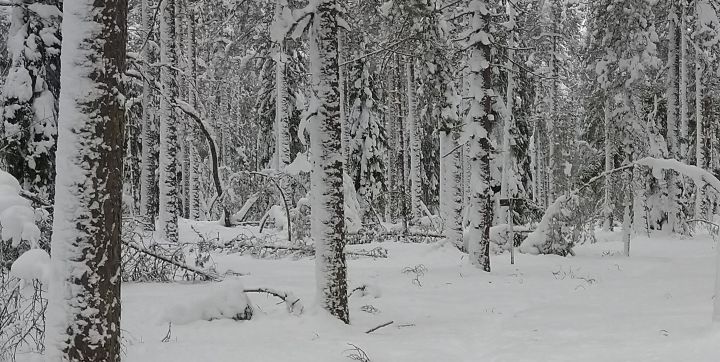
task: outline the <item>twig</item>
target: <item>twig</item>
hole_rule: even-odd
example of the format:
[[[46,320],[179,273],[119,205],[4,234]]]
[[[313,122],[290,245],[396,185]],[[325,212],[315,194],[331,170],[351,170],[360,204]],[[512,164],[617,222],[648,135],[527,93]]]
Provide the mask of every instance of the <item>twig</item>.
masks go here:
[[[390,325],[394,323],[394,321],[391,321],[387,322],[371,329],[365,332],[367,334],[369,334],[379,329]]]
[[[193,267],[185,264],[155,253],[137,245],[135,243],[129,242],[122,240],[123,245],[127,246],[137,251],[176,266],[180,268],[205,277],[210,280],[222,281],[222,277],[218,276],[202,270]]]

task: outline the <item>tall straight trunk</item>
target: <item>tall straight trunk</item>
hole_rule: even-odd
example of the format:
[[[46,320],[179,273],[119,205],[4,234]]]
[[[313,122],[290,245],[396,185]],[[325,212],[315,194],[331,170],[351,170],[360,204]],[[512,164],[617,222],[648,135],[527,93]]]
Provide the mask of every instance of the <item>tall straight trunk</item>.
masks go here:
[[[386,94],[389,111],[385,119],[387,123],[386,130],[387,128],[388,150],[387,149],[388,160],[386,170],[387,189],[385,211],[386,222],[392,222],[396,214],[396,206],[398,198],[398,190],[397,163],[399,142],[398,141],[398,125],[397,118],[400,113],[399,107],[396,103],[399,99],[398,80],[396,76],[397,72],[392,72],[388,77],[387,85],[390,89]],[[392,67],[391,70],[396,70]]]
[[[341,146],[345,164],[347,165],[349,158],[350,151],[349,147],[350,131],[350,127],[348,123],[348,118],[346,112],[346,97],[345,74],[346,66],[339,66],[339,93],[340,99],[339,103],[340,115],[340,119],[342,130]],[[343,29],[339,29],[337,41],[338,43],[338,63],[341,64],[344,62],[345,36]]]
[[[407,59],[405,65],[407,89],[407,126],[409,131],[410,185],[411,213],[413,218],[419,218],[423,216],[422,207],[421,153],[421,149],[418,122],[416,108],[416,91],[415,78],[413,68],[412,59]]]
[[[186,4],[186,43],[187,69],[188,73],[187,80],[187,99],[189,104],[195,108],[197,107],[196,95],[197,89],[197,62],[196,39],[195,16],[195,7],[191,4]],[[189,181],[188,190],[186,197],[186,202],[188,205],[188,217],[192,220],[197,220],[200,216],[200,197],[199,193],[200,183],[200,174],[198,169],[200,161],[198,154],[192,139],[187,140]],[[192,134],[196,134],[193,130]]]
[[[547,194],[548,198],[547,203],[549,205],[555,201],[557,190],[557,179],[559,174],[558,169],[560,165],[558,161],[558,152],[557,148],[559,131],[556,124],[558,120],[558,100],[559,96],[558,87],[559,68],[557,56],[558,48],[558,25],[560,21],[558,0],[552,0],[550,4],[552,24],[552,54],[550,58],[550,66],[552,73],[552,78],[550,81],[550,93],[549,97],[550,103],[550,114],[547,121],[548,151]]]
[[[670,18],[668,32],[667,87],[666,89],[667,127],[667,137],[668,151],[670,158],[681,159],[678,123],[679,106],[678,91],[679,87],[678,64],[678,56],[679,30],[676,5],[672,5],[670,9]],[[676,175],[674,171],[667,171],[667,177],[668,193],[666,210],[668,215],[666,230],[670,232],[682,232],[680,200],[681,188],[680,183],[680,176]]]
[[[607,172],[613,169],[614,167],[612,148],[611,115],[611,94],[605,94],[604,109],[604,126],[605,148],[605,171]],[[612,192],[611,188],[612,184],[612,178],[609,173],[604,179],[604,205],[603,209],[604,219],[604,231],[611,231],[613,227],[612,223],[613,219],[613,215]]]
[[[189,154],[189,143],[191,128],[189,117],[183,115],[178,116],[179,121],[178,138],[180,169],[181,179],[178,186],[178,214],[183,217],[189,218],[189,207],[188,198],[190,186],[189,173],[190,175]],[[187,65],[184,60],[182,45],[185,37],[183,30],[186,11],[186,7],[183,0],[175,0],[175,11],[176,15],[175,20],[175,50],[177,63],[176,66],[180,69],[187,69]],[[187,74],[181,74],[176,71],[176,79],[178,90],[178,95],[182,95],[186,94],[187,82]]]
[[[141,191],[140,214],[148,219],[147,226],[154,227],[154,219],[157,214],[158,200],[156,177],[155,173],[158,166],[158,155],[156,147],[157,143],[157,131],[156,122],[150,111],[151,103],[151,70],[149,65],[152,61],[152,56],[151,43],[147,40],[142,49],[142,55],[143,61],[141,68],[143,75],[148,78],[143,78],[142,97],[142,150],[141,183]],[[148,40],[151,32],[150,25],[151,12],[150,0],[142,0],[141,7],[141,26],[143,37]]]
[[[337,39],[339,14],[336,0],[317,0],[315,15],[309,36],[313,87],[318,103],[318,111],[313,120],[311,136],[311,153],[314,161],[311,176],[312,209],[311,234],[315,242],[316,256],[316,273],[318,300],[320,306],[331,314],[344,322],[349,323],[345,256],[343,250],[346,242],[345,237],[343,179],[343,162],[341,150],[341,139],[342,135],[339,110],[339,75]]]
[[[124,106],[117,94],[124,94],[123,75],[125,71],[127,31],[127,4],[125,0],[75,0],[64,3],[63,29],[75,29],[63,35],[61,62],[62,66],[60,103],[58,127],[59,131],[57,177],[52,242],[52,278],[48,310],[48,328],[53,329],[48,334],[46,359],[50,361],[119,361],[121,352],[120,329],[120,249],[123,152]]]
[[[279,39],[274,47],[275,73],[275,125],[276,155],[277,161],[276,168],[281,171],[292,162],[290,148],[290,136],[287,101],[287,87],[285,77],[286,68],[285,55],[284,39]],[[279,0],[276,4],[275,22],[281,21],[283,0]]]
[[[685,162],[688,155],[688,125],[689,121],[688,86],[689,88],[687,58],[688,54],[687,43],[687,36],[685,6],[682,5],[680,24],[678,35],[680,39],[680,79],[679,90],[680,118],[679,135],[680,151],[679,160]]]
[[[506,105],[506,113],[504,117],[503,129],[502,158],[501,191],[501,198],[505,198],[512,197],[508,189],[512,170],[512,152],[511,148],[514,100],[514,38],[515,36],[514,31],[510,31],[508,41],[508,51],[507,55],[508,59],[506,63],[507,72]],[[514,24],[515,15],[515,11],[512,5],[508,2],[506,9],[509,16],[509,23]],[[506,213],[504,207],[500,207],[498,214],[500,223],[509,223],[507,218],[508,212]]]
[[[176,78],[176,72],[173,67],[177,64],[175,46],[175,0],[165,0],[161,2],[160,33],[160,61],[163,65],[160,70],[160,80],[163,93],[160,100],[160,154],[159,207],[160,237],[169,242],[178,242],[178,187],[177,170],[178,138],[177,130],[178,119],[172,105],[178,94]]]
[[[446,129],[440,129],[439,133],[440,151],[440,215],[443,221],[443,232],[447,239],[449,241],[455,245],[463,245],[462,212],[463,199],[462,188],[462,154],[461,150],[456,148],[454,138],[453,131]]]
[[[468,215],[469,229],[468,251],[470,263],[480,269],[490,272],[489,246],[490,242],[489,233],[493,217],[492,191],[490,187],[492,178],[490,171],[490,158],[493,148],[490,140],[496,116],[493,112],[493,105],[492,70],[490,63],[492,53],[490,45],[479,41],[472,46],[469,62],[470,69],[470,91],[469,98],[471,98],[470,117],[474,129],[471,135],[470,145],[471,169],[471,196]],[[490,35],[490,14],[475,10],[471,23],[475,30]]]
[[[703,95],[704,91],[702,82],[703,68],[702,51],[696,45],[695,50],[695,109],[696,131],[696,166],[699,168],[705,168],[704,149],[704,141],[703,114]],[[705,185],[699,182],[696,186],[695,215],[695,219],[705,219],[707,215],[707,208],[705,204],[706,195],[705,194]]]

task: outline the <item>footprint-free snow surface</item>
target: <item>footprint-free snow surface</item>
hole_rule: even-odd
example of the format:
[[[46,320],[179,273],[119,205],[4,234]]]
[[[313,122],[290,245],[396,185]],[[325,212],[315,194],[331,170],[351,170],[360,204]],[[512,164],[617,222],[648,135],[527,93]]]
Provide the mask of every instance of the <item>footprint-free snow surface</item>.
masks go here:
[[[347,247],[353,249],[380,246],[388,249],[388,259],[348,259],[349,290],[367,284],[366,293],[356,292],[350,299],[351,325],[343,325],[315,309],[314,261],[310,258],[273,260],[233,255],[214,255],[219,273],[229,270],[246,275],[229,277],[240,282],[222,283],[124,283],[122,321],[126,361],[199,361],[203,362],[244,361],[349,361],[364,353],[370,361],[706,361],[720,361],[720,332],[711,325],[714,272],[714,243],[710,236],[702,235],[686,239],[674,239],[661,235],[633,240],[631,258],[621,256],[620,235],[610,234],[596,244],[577,247],[575,257],[517,255],[516,265],[510,265],[508,253],[492,257],[493,272],[488,274],[469,269],[463,253],[446,244],[407,244],[391,242]],[[192,316],[206,312],[196,310],[219,308],[218,303],[238,303],[234,293],[225,289],[243,287],[247,288],[266,287],[295,293],[306,307],[301,315],[292,315],[277,299],[259,294],[249,295],[256,314],[250,322],[219,319],[211,321],[197,320]],[[390,321],[394,322],[371,333],[366,331]],[[168,320],[182,321],[168,326]],[[223,230],[230,235],[239,230]]]

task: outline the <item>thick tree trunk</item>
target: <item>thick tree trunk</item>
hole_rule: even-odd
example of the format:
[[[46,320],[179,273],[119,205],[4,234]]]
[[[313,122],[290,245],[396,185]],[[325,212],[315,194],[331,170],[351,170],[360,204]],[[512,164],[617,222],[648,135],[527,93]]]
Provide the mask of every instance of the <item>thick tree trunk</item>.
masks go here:
[[[160,71],[160,79],[163,93],[160,102],[160,156],[159,205],[160,237],[169,242],[178,242],[178,187],[177,170],[178,138],[177,130],[178,119],[171,103],[179,95],[176,80],[176,72],[173,68],[177,63],[175,47],[175,0],[165,0],[161,2],[160,31],[160,60],[163,65]]]
[[[492,69],[489,62],[492,56],[491,45],[478,42],[472,48],[469,61],[471,70],[469,76],[471,105],[470,114],[474,127],[470,142],[471,172],[471,197],[469,207],[469,235],[468,247],[470,263],[485,271],[490,272],[489,243],[489,233],[493,217],[492,191],[490,187],[492,178],[490,171],[490,158],[493,148],[489,138],[492,133],[496,116],[493,109]],[[476,10],[471,21],[477,30],[486,34],[490,34],[490,15]]]
[[[155,173],[158,167],[157,138],[157,134],[156,123],[150,111],[151,103],[151,79],[144,79],[142,90],[142,156],[141,179],[141,194],[140,211],[141,215],[147,218],[147,225],[154,228],[154,219],[157,214],[158,200],[156,177]],[[151,13],[150,0],[142,0],[141,7],[141,28],[144,39],[150,39],[150,23]],[[143,62],[141,66],[142,72],[146,77],[150,77],[150,63],[152,63],[152,53],[150,40],[144,42],[142,50]]]
[[[343,181],[343,160],[341,146],[342,135],[339,110],[339,76],[337,40],[338,26],[337,18],[339,15],[336,0],[318,0],[313,23],[310,30],[310,55],[314,61],[311,67],[313,71],[313,87],[319,103],[318,111],[313,121],[311,136],[311,152],[314,162],[311,178],[311,192],[313,196],[311,233],[315,243],[316,253],[316,277],[318,289],[318,300],[321,307],[345,323],[349,323],[347,296],[346,263],[344,254],[345,238]]]
[[[125,0],[107,0],[103,2],[88,0],[76,0],[65,2],[63,28],[75,30],[64,34],[63,43],[60,105],[57,180],[52,243],[53,280],[50,284],[49,323],[47,361],[120,361],[120,249],[124,110],[118,94],[124,94],[123,75],[125,71],[127,4]]]

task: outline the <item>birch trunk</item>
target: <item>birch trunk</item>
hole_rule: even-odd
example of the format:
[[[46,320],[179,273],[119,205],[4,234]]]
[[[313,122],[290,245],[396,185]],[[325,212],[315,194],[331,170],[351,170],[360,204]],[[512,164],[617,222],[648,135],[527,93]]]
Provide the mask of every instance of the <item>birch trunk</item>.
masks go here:
[[[108,0],[101,2],[89,0],[66,1],[64,8],[63,29],[74,29],[63,33],[61,62],[62,66],[60,103],[57,178],[52,241],[52,281],[50,286],[46,361],[119,361],[121,353],[120,328],[120,249],[123,152],[124,107],[118,94],[124,94],[124,84],[127,32],[127,4],[125,0]]]
[[[339,14],[336,0],[317,0],[315,16],[309,34],[313,88],[318,101],[318,111],[313,121],[311,136],[311,153],[314,161],[311,177],[311,192],[313,196],[311,233],[315,242],[316,256],[316,273],[318,300],[320,306],[331,314],[344,322],[349,323],[347,296],[346,265],[344,252],[345,238],[343,181],[343,161],[341,145],[342,135],[339,110],[339,75],[337,39]]]
[[[172,106],[171,101],[176,99],[178,94],[176,79],[176,72],[173,68],[177,63],[175,47],[175,0],[165,0],[161,3],[160,32],[160,60],[163,65],[160,70],[160,80],[163,93],[160,102],[160,151],[159,210],[160,235],[166,242],[178,242],[178,195],[177,188],[178,184],[177,175],[178,136],[177,131],[178,120]]]

